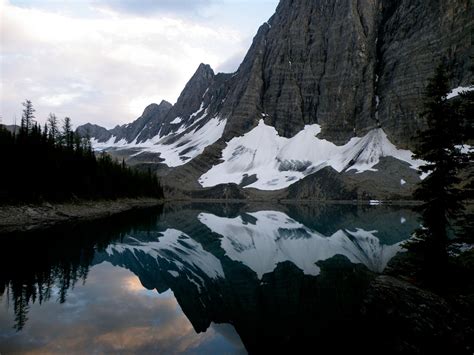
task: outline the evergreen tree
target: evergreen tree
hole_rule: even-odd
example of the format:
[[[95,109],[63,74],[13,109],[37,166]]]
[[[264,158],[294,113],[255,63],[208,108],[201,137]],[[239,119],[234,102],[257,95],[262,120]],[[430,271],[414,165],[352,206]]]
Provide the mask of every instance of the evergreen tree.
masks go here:
[[[49,138],[53,143],[58,137],[58,123],[56,115],[52,113],[50,113],[48,119],[47,118],[47,122],[49,129]]]
[[[34,118],[35,118],[34,114],[35,110],[33,107],[32,102],[29,100],[25,100],[22,104],[24,107],[21,120],[21,124],[20,133],[25,136],[29,136],[28,135],[34,123]]]
[[[461,191],[457,187],[460,181],[457,175],[465,163],[465,158],[459,148],[463,141],[463,123],[461,117],[456,113],[447,97],[449,91],[447,74],[444,66],[439,66],[436,71],[435,75],[428,84],[425,98],[423,115],[426,120],[427,128],[418,137],[419,145],[415,151],[415,158],[425,160],[426,164],[420,167],[421,172],[428,175],[423,179],[415,192],[415,197],[424,203],[417,209],[421,212],[423,228],[417,231],[417,244],[422,246],[425,253],[425,260],[431,273],[439,273],[447,261],[447,243],[452,223],[462,215],[463,208]]]
[[[43,132],[42,132],[43,134],[43,138],[42,136],[43,143],[47,142],[48,138],[48,126],[46,122],[44,125]]]
[[[63,123],[62,131],[64,144],[67,149],[72,149],[73,147],[73,136],[71,120],[69,117],[65,117]]]

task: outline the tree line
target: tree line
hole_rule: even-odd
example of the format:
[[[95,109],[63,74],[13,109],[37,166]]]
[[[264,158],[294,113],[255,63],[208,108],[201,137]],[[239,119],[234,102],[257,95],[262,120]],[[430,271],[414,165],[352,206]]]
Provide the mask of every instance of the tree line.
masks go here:
[[[126,166],[124,162],[118,162],[114,160],[106,153],[94,154],[89,137],[82,137],[72,130],[72,120],[67,117],[61,122],[52,112],[42,128],[35,120],[34,109],[30,100],[24,100],[20,127],[11,131],[4,126],[0,125],[0,162],[2,169],[0,176],[0,203],[34,202],[49,201],[62,201],[75,198],[93,199],[148,196],[162,198],[163,190],[155,173],[138,171]]]

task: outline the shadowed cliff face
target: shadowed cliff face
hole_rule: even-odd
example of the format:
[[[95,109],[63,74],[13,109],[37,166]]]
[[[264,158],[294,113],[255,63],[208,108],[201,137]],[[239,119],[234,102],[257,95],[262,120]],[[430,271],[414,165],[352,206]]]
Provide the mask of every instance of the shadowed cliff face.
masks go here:
[[[424,124],[419,116],[421,111],[422,99],[429,78],[433,77],[435,68],[443,61],[448,65],[451,74],[450,83],[452,88],[462,85],[467,86],[473,83],[472,58],[472,35],[474,28],[474,4],[471,0],[393,1],[380,1],[381,14],[379,24],[377,47],[377,72],[379,80],[376,84],[376,91],[380,101],[378,112],[380,123],[393,142],[403,146],[413,145],[412,137],[416,129]]]
[[[452,67],[452,87],[472,82],[470,66],[471,35],[473,28],[473,5],[468,1],[379,1],[375,0],[341,1],[283,0],[280,4],[274,16],[261,27],[248,54],[237,73],[238,81],[229,95],[232,107],[228,130],[235,126],[244,131],[250,116],[256,120],[264,113],[266,123],[274,126],[281,135],[291,137],[301,130],[305,124],[318,123],[322,128],[321,136],[339,144],[345,143],[350,137],[363,135],[370,129],[380,126],[387,132],[391,140],[404,146],[410,145],[411,134],[424,123],[417,117],[420,111],[424,89],[435,68],[444,60]]]
[[[375,3],[368,1],[361,5],[355,2],[311,1],[282,1],[273,17],[261,27],[248,54],[239,70],[238,75],[242,77],[250,77],[244,90],[238,87],[232,96],[237,103],[233,113],[236,121],[250,117],[262,117],[263,112],[267,124],[273,125],[282,136],[291,137],[303,128],[305,124],[319,123],[325,132],[331,132],[331,137],[334,142],[341,142],[353,135],[355,127],[372,128],[376,125],[371,119],[371,108],[374,94],[373,87],[375,48],[369,44],[375,42]],[[254,111],[242,110],[249,105]],[[235,94],[241,92],[245,95]]]

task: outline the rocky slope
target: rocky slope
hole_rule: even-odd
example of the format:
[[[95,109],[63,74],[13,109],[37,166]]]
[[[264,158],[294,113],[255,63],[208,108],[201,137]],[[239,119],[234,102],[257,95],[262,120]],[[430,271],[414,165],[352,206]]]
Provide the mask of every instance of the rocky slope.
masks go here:
[[[224,183],[234,183],[247,190],[253,187],[262,190],[284,190],[281,196],[287,196],[288,185],[299,191],[298,186],[308,184],[305,178],[327,167],[338,173],[345,189],[353,190],[360,197],[359,185],[353,186],[353,171],[370,172],[380,165],[397,174],[397,184],[405,187],[389,195],[382,191],[387,179],[394,179],[379,169],[380,175],[376,180],[382,190],[373,189],[376,195],[409,197],[414,181],[405,178],[417,164],[409,160],[410,152],[402,150],[413,146],[412,135],[425,124],[419,116],[425,86],[439,64],[444,60],[451,70],[451,87],[468,86],[474,81],[471,66],[472,34],[474,26],[473,5],[469,0],[421,1],[364,0],[341,2],[321,0],[281,0],[274,16],[258,30],[251,47],[238,70],[232,74],[215,74],[208,65],[201,64],[184,89],[174,107],[167,103],[149,106],[141,117],[132,123],[109,131],[92,126],[80,127],[80,132],[89,129],[96,147],[128,159],[129,164],[153,165],[172,189],[196,190]],[[398,173],[393,165],[380,161],[386,158],[408,162],[411,168],[405,167]],[[337,191],[324,193],[324,198],[334,198]],[[271,176],[280,175],[278,182],[264,174]]]

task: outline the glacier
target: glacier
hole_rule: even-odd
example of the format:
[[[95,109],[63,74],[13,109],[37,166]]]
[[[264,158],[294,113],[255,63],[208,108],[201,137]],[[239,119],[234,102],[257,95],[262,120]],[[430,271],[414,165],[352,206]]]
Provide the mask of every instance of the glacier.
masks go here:
[[[353,137],[346,145],[338,146],[317,136],[321,131],[319,124],[307,125],[301,131],[291,138],[287,138],[280,136],[274,127],[265,124],[262,118],[256,127],[242,136],[233,138],[228,142],[222,153],[222,162],[214,166],[199,178],[199,183],[204,187],[210,187],[225,183],[233,183],[240,184],[244,178],[254,176],[254,182],[244,187],[265,190],[276,190],[285,188],[297,181],[328,166],[339,172],[354,170],[358,173],[366,171],[375,171],[374,166],[378,164],[381,157],[393,157],[409,164],[411,168],[416,169],[425,162],[413,159],[411,151],[399,149],[390,142],[384,131],[380,128],[372,130],[362,137]]]

